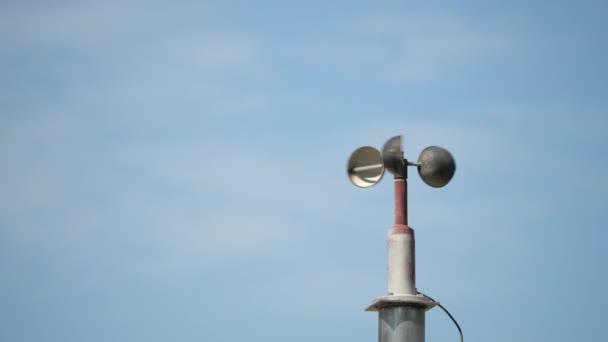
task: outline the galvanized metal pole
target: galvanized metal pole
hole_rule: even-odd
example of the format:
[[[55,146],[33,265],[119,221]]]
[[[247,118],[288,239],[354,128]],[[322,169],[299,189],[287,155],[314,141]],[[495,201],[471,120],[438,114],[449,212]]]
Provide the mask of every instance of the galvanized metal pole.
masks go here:
[[[399,305],[401,306],[389,306],[380,309],[379,316],[379,334],[378,338],[379,342],[425,342],[425,315],[424,308],[411,306]]]
[[[394,185],[395,189],[395,224],[388,232],[387,255],[387,271],[388,295],[375,299],[373,304],[366,309],[370,311],[379,311],[379,325],[378,336],[379,342],[425,342],[425,311],[433,307],[436,303],[418,295],[415,283],[415,247],[414,230],[408,226],[407,215],[407,178],[405,174],[405,177],[396,177]]]

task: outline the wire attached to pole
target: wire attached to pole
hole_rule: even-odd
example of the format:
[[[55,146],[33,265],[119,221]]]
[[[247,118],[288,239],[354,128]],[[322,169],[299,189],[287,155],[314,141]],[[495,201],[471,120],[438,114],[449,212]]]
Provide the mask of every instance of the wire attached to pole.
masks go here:
[[[447,309],[438,302],[429,296],[417,290],[418,294],[419,294],[432,301],[436,303],[449,317],[458,329],[460,336],[460,342],[464,342],[464,340],[463,333],[461,328],[455,319],[450,313]]]

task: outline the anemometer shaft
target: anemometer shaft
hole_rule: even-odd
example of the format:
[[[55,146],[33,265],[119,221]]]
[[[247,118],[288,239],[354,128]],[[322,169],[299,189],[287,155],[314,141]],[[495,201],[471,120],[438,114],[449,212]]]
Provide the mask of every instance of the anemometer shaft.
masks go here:
[[[407,178],[395,178],[394,184],[395,192],[395,224],[388,232],[388,246],[387,250],[388,258],[388,298],[416,298],[415,273],[415,248],[414,231],[407,224]],[[408,301],[404,300],[397,304],[381,307],[379,311],[379,342],[424,342],[425,328],[425,308]]]
[[[415,246],[414,231],[407,224],[407,179],[395,179],[395,225],[388,232],[387,254],[388,260],[388,293],[394,295],[416,295],[415,276]]]
[[[394,186],[395,190],[395,225],[403,225],[407,226],[408,222],[408,213],[407,188],[407,180],[402,178],[396,178]]]
[[[395,224],[388,232],[388,297],[414,297],[417,293],[415,283],[415,248],[414,231],[407,224],[407,178],[396,178],[394,182],[395,192]],[[424,342],[425,336],[425,308],[405,302],[383,307],[379,311],[379,342]]]

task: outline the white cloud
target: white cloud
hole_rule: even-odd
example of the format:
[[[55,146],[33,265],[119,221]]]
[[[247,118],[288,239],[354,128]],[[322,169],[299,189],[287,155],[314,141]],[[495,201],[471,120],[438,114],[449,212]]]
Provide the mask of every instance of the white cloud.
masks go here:
[[[485,242],[494,243],[504,226],[492,224],[497,218],[507,221],[514,210],[519,216],[535,220],[555,213],[555,203],[550,199],[540,202],[534,194],[513,191],[488,197],[482,193],[468,193],[465,199],[456,200],[455,194],[472,186],[480,187],[479,181],[488,182],[502,167],[512,171],[515,164],[539,160],[536,149],[530,148],[537,136],[520,137],[512,132],[530,112],[538,112],[538,106],[506,110],[500,106],[489,106],[482,111],[492,116],[508,114],[502,119],[512,123],[498,126],[483,122],[381,121],[371,125],[345,127],[328,135],[317,137],[314,147],[296,144],[292,154],[278,156],[265,153],[262,147],[240,140],[218,143],[217,137],[183,138],[152,142],[145,140],[107,141],[85,117],[75,116],[28,117],[4,126],[1,141],[4,169],[5,191],[1,199],[5,220],[13,222],[2,226],[3,231],[21,244],[72,246],[90,245],[91,259],[104,255],[102,249],[109,244],[107,228],[119,229],[127,244],[136,242],[140,233],[147,236],[138,243],[148,247],[154,256],[131,256],[124,266],[134,272],[140,268],[145,273],[174,272],[185,267],[210,267],[237,260],[247,254],[260,254],[276,246],[294,244],[293,236],[284,235],[285,229],[298,231],[298,239],[307,238],[328,227],[316,227],[316,222],[338,222],[361,221],[358,225],[366,225],[380,214],[382,204],[390,205],[390,176],[377,189],[354,191],[344,175],[344,163],[353,149],[364,144],[380,147],[384,139],[398,133],[405,134],[406,151],[413,159],[425,145],[436,144],[450,148],[459,166],[454,181],[440,193],[424,187],[412,174],[411,188],[416,197],[411,200],[413,226],[422,224],[427,234],[456,235],[448,226],[466,226],[470,233],[472,228]],[[48,226],[42,227],[26,217],[33,209],[51,219]],[[587,157],[574,155],[564,169],[570,170],[588,162]],[[601,188],[576,187],[564,189],[597,195]],[[552,127],[572,128],[568,118],[554,121]],[[560,138],[561,129],[545,136],[550,142]],[[600,163],[595,170],[597,178],[605,171],[606,165]],[[138,121],[148,129],[164,123]],[[596,121],[590,120],[588,128],[593,129]],[[390,224],[390,216],[381,220]]]
[[[342,127],[307,144],[294,144],[288,137],[275,143],[296,145],[289,155],[271,155],[245,139],[220,143],[209,127],[201,138],[175,138],[153,142],[132,137],[126,141],[107,139],[84,114],[56,115],[57,106],[64,112],[75,103],[102,103],[115,111],[102,121],[129,136],[145,130],[163,131],[164,125],[184,119],[181,128],[193,123],[191,116],[162,114],[155,121],[153,107],[194,100],[187,106],[204,118],[260,112],[275,100],[258,89],[241,88],[234,82],[242,77],[254,78],[269,70],[265,61],[272,44],[255,34],[208,29],[196,36],[167,31],[134,47],[126,47],[128,54],[109,55],[107,78],[102,82],[75,86],[72,93],[54,108],[39,108],[40,113],[53,115],[14,119],[19,124],[3,128],[1,151],[7,165],[2,172],[8,181],[2,201],[5,219],[24,224],[2,226],[17,240],[24,244],[89,245],[93,258],[103,257],[107,226],[119,227],[127,244],[136,243],[141,233],[147,236],[140,242],[152,250],[149,255],[131,255],[125,250],[116,251],[128,255],[125,268],[146,274],[170,272],[192,265],[219,265],[249,253],[256,254],[284,243],[284,227],[298,225],[287,218],[296,217],[327,222],[354,220],[376,214],[374,201],[385,196],[388,180],[365,201],[351,190],[343,170],[348,154],[361,143],[380,147],[384,139],[395,134],[404,134],[408,156],[413,159],[424,146],[435,144],[450,148],[459,165],[453,185],[472,184],[500,168],[513,169],[513,164],[538,160],[533,147],[536,137],[516,135],[513,130],[528,123],[530,117],[553,118],[547,142],[555,141],[558,134],[604,145],[605,141],[603,111],[597,108],[580,120],[575,108],[564,109],[560,106],[492,106],[454,110],[455,120],[440,122],[418,112],[414,117],[429,119],[382,121],[357,127]],[[384,15],[369,17],[348,30],[348,40],[335,33],[321,40],[293,47],[293,54],[309,54],[331,62],[368,63],[383,75],[415,82],[433,81],[511,47],[513,42],[502,35],[455,16],[417,13],[401,16]],[[121,38],[120,32],[127,29],[133,8],[87,9],[36,11],[18,25],[25,44],[67,45],[102,50],[108,41],[126,45],[134,40]],[[474,222],[478,228],[505,214],[502,210],[511,199],[475,197],[455,203],[426,192],[419,194],[416,216],[424,219],[430,230],[445,224]],[[526,215],[545,215],[548,204],[519,198],[518,206],[508,206]],[[53,212],[50,228],[28,223],[24,216],[35,208]],[[457,119],[459,113],[477,109],[476,119],[489,115],[506,126]],[[101,197],[102,209],[72,210],[94,197]],[[495,239],[499,227],[489,227],[484,239]],[[302,235],[317,232],[321,228],[312,226],[298,232]],[[599,179],[606,165],[593,168],[593,175]],[[66,22],[50,30],[42,29],[64,18]],[[590,162],[573,155],[574,164]],[[108,32],[101,30],[109,21],[114,23]],[[81,31],[69,31],[81,24]],[[535,127],[543,128],[536,118]],[[575,134],[582,129],[588,134]],[[204,120],[195,122],[204,127]]]
[[[64,95],[51,99],[60,110],[80,104],[94,112],[104,109],[116,115],[149,117],[163,108],[163,114],[174,108],[194,110],[200,115],[208,117],[237,116],[257,112],[268,107],[270,102],[261,87],[248,86],[265,73],[265,44],[263,38],[248,31],[211,25],[207,19],[210,15],[204,4],[192,5],[187,17],[183,17],[184,8],[175,5],[175,12],[148,2],[128,1],[129,2],[79,3],[67,3],[11,10],[3,13],[1,21],[6,28],[0,35],[2,51],[9,56],[30,55],[39,69],[61,89]],[[193,28],[188,23],[195,19],[197,24]],[[25,89],[37,89],[33,86]]]
[[[272,294],[273,300],[265,301],[258,304],[261,309],[288,315],[304,317],[349,317],[365,314],[364,309],[371,304],[374,297],[383,295],[383,288],[378,288],[378,284],[385,282],[376,278],[377,274],[367,274],[363,271],[343,265],[333,268],[326,265],[319,265],[314,269],[298,269],[298,265],[294,265],[295,273],[288,269],[271,282],[261,291]]]
[[[358,68],[365,64],[365,70],[371,70],[387,80],[415,83],[432,83],[446,79],[468,69],[484,63],[488,58],[499,58],[505,55],[513,55],[521,46],[513,32],[506,32],[498,27],[480,23],[455,14],[430,12],[411,12],[399,15],[382,13],[369,16],[349,25],[339,24],[350,28],[346,30],[330,30],[328,35],[306,43],[299,43],[293,49],[294,53],[314,60],[339,66],[345,65]]]
[[[308,203],[310,192],[301,192],[286,204],[281,188],[293,181],[289,178],[303,179],[305,171],[276,158],[265,157],[244,142],[218,144],[217,138],[185,139],[177,138],[163,142],[136,141],[131,143],[112,140],[105,141],[102,134],[82,116],[56,116],[23,117],[4,129],[0,146],[5,167],[0,171],[5,190],[0,197],[2,222],[0,232],[11,241],[28,250],[60,249],[79,253],[85,261],[107,263],[112,267],[143,276],[155,276],[223,265],[250,256],[263,254],[277,245],[287,246],[297,239],[301,242],[309,233],[301,227],[302,223],[287,218],[298,211],[297,204]],[[156,124],[140,121],[143,126]]]
[[[172,31],[168,23],[179,23],[180,16],[176,15],[182,7],[178,6],[162,7],[154,2],[133,0],[113,1],[96,2],[84,1],[76,2],[66,1],[30,6],[26,5],[9,7],[2,11],[0,17],[4,30],[0,31],[0,38],[3,42],[2,47],[8,51],[18,48],[47,47],[47,48],[72,47],[88,48],[104,45],[110,41],[122,38],[138,37],[143,39],[145,34],[155,33],[162,40],[163,32]],[[205,20],[207,13],[204,2],[198,2],[196,8],[192,8],[192,14],[196,13],[200,20]]]

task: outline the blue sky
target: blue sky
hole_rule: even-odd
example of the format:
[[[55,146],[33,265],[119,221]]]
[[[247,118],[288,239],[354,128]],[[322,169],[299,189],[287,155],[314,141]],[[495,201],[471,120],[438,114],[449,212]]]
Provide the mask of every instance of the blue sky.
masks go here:
[[[428,144],[447,147],[458,161],[454,181],[440,190],[425,186],[414,172],[410,179],[410,222],[417,234],[417,287],[445,304],[460,321],[468,341],[602,341],[608,283],[606,242],[608,149],[608,47],[606,41],[608,7],[604,2],[372,1],[190,1],[186,2],[114,1],[2,2],[0,10],[0,341],[375,341],[378,315],[362,311],[386,290],[386,231],[392,224],[392,183],[389,176],[372,189],[357,189],[346,179],[345,166],[349,154],[360,145],[379,146],[392,135],[404,134],[406,156],[413,160]],[[427,312],[427,341],[457,341],[458,333],[439,309]]]

